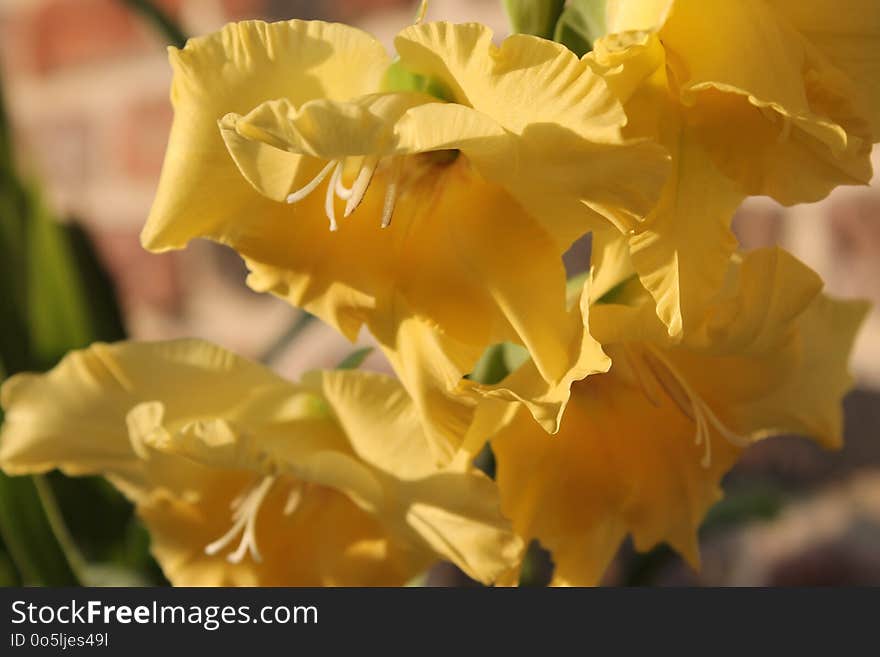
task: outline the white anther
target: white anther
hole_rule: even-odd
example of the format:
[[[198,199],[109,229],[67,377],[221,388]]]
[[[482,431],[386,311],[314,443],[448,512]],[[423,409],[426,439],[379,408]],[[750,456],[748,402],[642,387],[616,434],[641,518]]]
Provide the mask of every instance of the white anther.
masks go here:
[[[387,228],[391,223],[397,199],[402,165],[402,158],[398,156],[392,157],[390,177],[386,190],[383,208],[381,223],[381,228]]]
[[[350,196],[348,197],[344,213],[344,217],[349,217],[360,204],[363,199],[372,179],[378,163],[378,159],[374,157],[368,157],[364,161],[362,166],[352,186]]]

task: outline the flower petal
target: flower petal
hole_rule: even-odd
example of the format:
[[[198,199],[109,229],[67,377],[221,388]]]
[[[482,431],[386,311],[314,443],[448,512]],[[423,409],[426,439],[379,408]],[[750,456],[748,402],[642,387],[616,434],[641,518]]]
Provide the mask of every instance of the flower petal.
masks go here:
[[[852,388],[853,381],[847,366],[855,337],[869,309],[866,302],[838,301],[822,295],[815,299],[797,321],[801,358],[798,369],[783,383],[759,398],[739,409],[740,422],[749,422],[752,429],[757,429],[761,434],[796,433],[811,437],[827,448],[840,448],[842,444],[843,414],[841,402],[845,394]]]
[[[108,473],[128,483],[129,492],[161,484],[175,489],[185,478],[176,464],[160,456],[150,463],[139,458],[132,440],[133,425],[127,420],[130,412],[140,404],[159,401],[158,418],[180,423],[207,417],[221,417],[240,422],[252,412],[260,423],[272,420],[266,400],[290,394],[292,386],[263,367],[199,340],[181,340],[163,343],[136,343],[96,344],[85,350],[71,352],[59,365],[46,375],[23,374],[12,377],[2,387],[2,405],[7,412],[0,443],[0,463],[7,472],[21,474],[46,471],[56,467],[71,475]],[[192,393],[201,390],[211,390],[211,395]]]
[[[603,80],[562,45],[522,34],[508,37],[499,48],[492,44],[492,31],[478,24],[459,25],[433,23],[410,27],[399,34],[395,42],[403,64],[416,73],[439,79],[454,92],[455,101],[491,118],[507,132],[519,138],[512,141],[496,140],[494,145],[512,148],[501,156],[482,159],[472,154],[480,173],[504,186],[525,208],[543,220],[548,230],[564,247],[597,225],[600,216],[618,225],[632,225],[652,208],[666,175],[666,154],[650,142],[624,142],[621,131],[627,120],[622,108]],[[431,120],[429,112],[451,113],[457,111],[446,108],[419,109],[427,114],[411,120],[427,127]]]
[[[880,54],[876,45],[880,35],[880,6],[872,0],[841,0],[831,3],[820,0],[770,0],[774,10],[784,17],[854,83],[859,93],[863,94],[872,128],[874,142],[880,140]]]
[[[736,250],[736,241],[730,229],[731,216],[745,195],[716,168],[691,128],[684,123],[678,104],[670,97],[663,52],[657,35],[633,32],[599,39],[594,50],[586,59],[598,70],[604,72],[612,89],[619,94],[633,120],[628,130],[636,136],[652,136],[665,146],[672,158],[671,172],[659,201],[647,218],[628,231],[632,264],[645,287],[655,299],[657,313],[671,336],[678,339],[700,321],[706,305],[721,287],[730,256]]]
[[[710,468],[701,467],[699,449],[693,445],[694,425],[667,399],[659,398],[657,406],[617,374],[617,361],[609,374],[590,377],[575,388],[559,433],[551,437],[538,430],[522,412],[492,439],[503,511],[511,518],[515,529],[525,540],[536,538],[552,552],[555,566],[555,584],[597,585],[626,534],[632,533],[638,550],[646,550],[665,540],[695,565],[699,560],[696,531],[707,509],[720,497],[719,480],[738,452],[726,443],[717,445]]]
[[[277,216],[276,206],[254,192],[242,177],[228,155],[216,123],[229,112],[245,113],[267,100],[285,98],[296,106],[316,98],[340,100],[375,91],[390,60],[383,47],[369,35],[348,26],[318,22],[291,21],[268,24],[257,21],[231,24],[211,35],[190,40],[184,49],[169,51],[174,74],[172,93],[175,117],[156,201],[142,235],[143,244],[154,251],[181,247],[194,237],[209,237],[222,241],[253,219],[266,213]],[[292,155],[277,162],[292,182],[298,175],[299,159]]]
[[[687,128],[682,128],[674,145],[670,145],[673,155],[673,173],[657,207],[645,221],[635,228],[630,238],[630,251],[633,264],[646,288],[656,301],[658,315],[667,327],[670,336],[679,337],[699,322],[708,302],[720,289],[730,256],[736,250],[737,242],[730,228],[733,213],[744,196],[720,174]]]
[[[769,194],[784,204],[820,200],[836,185],[867,183],[871,177],[870,152],[871,136],[866,117],[857,108],[855,87],[823,56],[810,46],[789,22],[775,12],[772,4],[757,0],[697,2],[678,0],[660,32],[668,53],[672,77],[683,104],[688,108],[689,121],[697,125],[718,168],[741,183],[749,194]]]
[[[289,491],[277,485],[271,489],[260,508],[255,531],[262,560],[258,563],[248,557],[238,563],[230,563],[221,555],[207,555],[204,547],[229,531],[231,502],[253,482],[246,474],[216,471],[196,502],[158,490],[137,507],[150,532],[152,550],[170,581],[177,586],[400,586],[430,565],[431,557],[424,551],[407,549],[391,538],[379,519],[362,510],[343,494],[324,488],[307,491],[301,496],[294,514],[284,514]]]

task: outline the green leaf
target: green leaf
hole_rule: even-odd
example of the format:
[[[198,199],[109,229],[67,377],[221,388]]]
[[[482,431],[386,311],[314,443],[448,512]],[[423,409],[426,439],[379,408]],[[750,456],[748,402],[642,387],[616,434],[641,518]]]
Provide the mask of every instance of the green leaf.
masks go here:
[[[74,586],[79,584],[63,550],[53,533],[32,478],[28,477],[10,477],[0,472],[0,532],[7,550],[18,571],[24,585]]]
[[[179,48],[183,48],[187,40],[187,36],[180,27],[168,14],[158,7],[155,3],[148,0],[120,0],[123,4],[127,6],[132,10],[142,15],[146,20],[150,22],[169,44]]]
[[[33,363],[41,369],[51,366],[70,349],[88,346],[95,333],[89,312],[89,307],[84,286],[77,272],[75,260],[67,242],[64,230],[55,222],[36,191],[31,194],[31,212],[28,218],[26,246],[27,254],[27,315]]]
[[[565,5],[565,0],[504,0],[503,4],[510,21],[512,31],[516,33],[533,35],[548,39],[553,37],[554,29]]]
[[[469,377],[471,380],[488,385],[492,385],[500,382],[510,373],[504,358],[503,345],[499,343],[491,346],[485,350],[480,359],[475,365]]]
[[[558,20],[553,35],[554,40],[564,45],[580,57],[592,50],[593,43],[606,32],[606,19],[605,14],[606,0],[571,0],[567,5]]]
[[[353,351],[338,364],[335,369],[340,370],[346,370],[357,369],[372,352],[374,348],[370,347],[365,347]]]
[[[66,353],[72,349],[83,348],[96,341],[117,341],[125,338],[125,331],[113,284],[100,262],[85,232],[77,225],[61,225],[54,220],[37,193],[32,193],[32,212],[29,218],[27,246],[28,261],[27,274],[27,314],[30,338],[31,368],[44,369],[52,366]]]
[[[388,92],[416,92],[423,93],[444,101],[454,101],[454,93],[439,80],[412,72],[405,68],[399,58],[395,58],[385,73],[382,84],[382,90]]]

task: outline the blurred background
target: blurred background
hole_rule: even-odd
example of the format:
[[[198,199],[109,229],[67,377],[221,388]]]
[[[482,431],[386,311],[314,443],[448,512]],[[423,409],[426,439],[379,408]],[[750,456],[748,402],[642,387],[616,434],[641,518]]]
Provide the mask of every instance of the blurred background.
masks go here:
[[[28,312],[17,328],[29,345],[18,362],[3,362],[7,372],[48,367],[68,348],[94,339],[203,337],[247,356],[269,360],[284,375],[294,379],[310,368],[335,366],[353,347],[319,322],[305,322],[287,304],[246,290],[243,266],[235,254],[210,243],[194,242],[186,251],[162,255],[145,253],[137,240],[155,191],[172,117],[168,96],[170,74],[165,49],[177,30],[184,35],[204,34],[236,19],[335,19],[365,28],[391,47],[394,33],[412,22],[418,3],[411,0],[155,0],[155,4],[174,24],[164,25],[137,0],[0,0],[0,82],[6,115],[0,127],[0,227],[6,250],[0,253],[0,323],[12,325],[14,276],[29,275]],[[880,313],[876,309],[859,337],[853,364],[859,387],[846,399],[846,449],[831,455],[796,437],[773,438],[751,449],[724,483],[729,496],[712,511],[703,530],[704,568],[698,576],[664,547],[642,556],[625,546],[607,577],[608,584],[801,585],[880,584]],[[147,539],[126,502],[99,479],[69,480],[55,474],[32,482],[5,478],[0,487],[0,584],[156,584],[164,581],[147,553]],[[775,243],[786,247],[820,273],[834,296],[867,298],[880,307],[880,183],[868,188],[841,188],[821,203],[784,209],[766,198],[748,199],[735,218],[736,230],[746,250]],[[486,22],[502,37],[508,28],[499,0],[431,0],[428,19]],[[467,583],[450,566],[433,570],[427,582],[438,585]],[[78,297],[100,321],[67,321]],[[548,568],[536,557],[532,579],[540,584]],[[28,246],[16,249],[15,233],[30,230]],[[383,368],[377,355],[370,355],[366,367]],[[45,550],[32,541],[50,535]],[[57,563],[57,552],[67,555],[68,565]]]

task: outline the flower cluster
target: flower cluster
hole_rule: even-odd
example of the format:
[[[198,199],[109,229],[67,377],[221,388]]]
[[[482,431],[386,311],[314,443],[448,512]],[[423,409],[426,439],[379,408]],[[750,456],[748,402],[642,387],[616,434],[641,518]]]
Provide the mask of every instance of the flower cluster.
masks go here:
[[[152,535],[154,554],[174,585],[402,585],[438,559],[450,560],[482,583],[517,583],[526,544],[538,539],[554,556],[554,584],[595,585],[628,534],[641,551],[665,541],[696,566],[698,525],[720,495],[719,482],[745,447],[771,434],[797,431],[831,448],[841,445],[841,399],[851,384],[846,360],[866,307],[826,297],[817,274],[779,248],[740,253],[729,223],[746,195],[767,194],[785,204],[816,201],[838,185],[870,180],[870,149],[880,138],[880,7],[857,0],[608,0],[605,33],[581,59],[561,43],[521,34],[495,44],[491,31],[478,24],[417,23],[396,36],[394,60],[373,37],[345,25],[302,21],[237,23],[171,51],[175,118],[157,197],[141,238],[152,252],[183,248],[193,238],[207,238],[236,249],[249,267],[248,285],[307,310],[352,340],[366,327],[390,363],[397,378],[353,370],[313,372],[292,384],[263,367],[201,341],[99,344],[70,355],[48,375],[15,375],[1,390],[6,419],[0,444],[0,465],[9,473],[103,474],[133,501]],[[593,246],[589,270],[568,281],[562,255],[587,233]],[[499,382],[471,375],[487,349],[496,349],[510,370]],[[494,482],[471,464],[488,442],[498,463]]]

